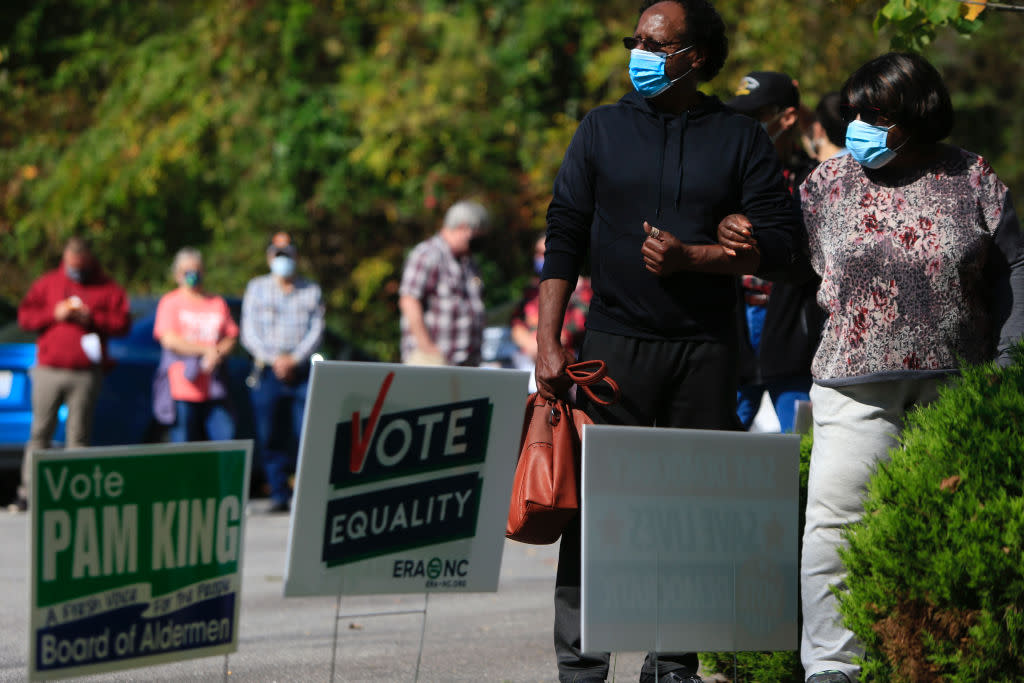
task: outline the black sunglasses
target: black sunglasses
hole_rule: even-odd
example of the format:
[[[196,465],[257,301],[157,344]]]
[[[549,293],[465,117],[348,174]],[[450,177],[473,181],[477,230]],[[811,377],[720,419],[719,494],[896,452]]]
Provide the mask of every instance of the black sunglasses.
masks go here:
[[[676,41],[660,42],[647,38],[640,38],[629,36],[622,39],[623,44],[626,49],[632,50],[642,45],[646,51],[653,52],[661,51],[671,45],[681,45],[682,41]]]
[[[845,123],[849,123],[858,118],[869,125],[877,125],[878,119],[884,119],[890,122],[893,120],[878,108],[868,105],[858,106],[854,106],[849,103],[840,103],[840,109],[842,118]]]

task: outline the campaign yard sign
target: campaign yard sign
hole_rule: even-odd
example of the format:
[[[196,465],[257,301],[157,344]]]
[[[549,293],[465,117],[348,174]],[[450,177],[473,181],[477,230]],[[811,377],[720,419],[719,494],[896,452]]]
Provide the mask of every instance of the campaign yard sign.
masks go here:
[[[382,594],[386,593],[496,591],[510,494],[525,406],[528,374],[523,371],[337,362],[322,362],[314,364],[300,447],[300,459],[291,524],[284,590],[286,596]]]
[[[252,446],[250,440],[143,446],[40,451],[34,455],[30,548],[31,577],[29,675],[31,680],[46,680],[106,672],[231,652],[237,650],[245,512]]]
[[[586,425],[584,429],[582,475],[582,644],[584,651],[732,651],[796,649],[797,641],[799,436],[793,435]]]

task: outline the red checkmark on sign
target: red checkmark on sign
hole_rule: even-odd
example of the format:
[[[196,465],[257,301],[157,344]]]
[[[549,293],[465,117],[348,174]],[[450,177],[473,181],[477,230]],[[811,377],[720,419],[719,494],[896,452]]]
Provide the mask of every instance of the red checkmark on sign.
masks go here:
[[[365,457],[379,418],[383,405],[384,400],[394,378],[394,372],[390,372],[384,379],[364,431],[361,435],[359,430],[360,422],[360,413],[356,410],[352,415],[350,463],[350,472],[357,473],[362,471],[365,461]]]

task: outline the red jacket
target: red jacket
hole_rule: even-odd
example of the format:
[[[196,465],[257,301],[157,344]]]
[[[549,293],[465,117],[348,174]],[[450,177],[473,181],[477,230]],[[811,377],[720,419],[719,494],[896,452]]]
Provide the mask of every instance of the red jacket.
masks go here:
[[[18,323],[24,330],[40,332],[37,342],[37,361],[39,365],[68,369],[83,369],[93,366],[81,346],[81,338],[87,333],[98,333],[102,343],[104,361],[108,363],[106,337],[126,335],[130,328],[129,304],[124,290],[100,270],[95,271],[80,283],[68,278],[62,266],[44,274],[33,283],[18,309]],[[87,328],[70,321],[56,322],[53,312],[57,304],[71,296],[78,296],[91,311],[91,323]]]

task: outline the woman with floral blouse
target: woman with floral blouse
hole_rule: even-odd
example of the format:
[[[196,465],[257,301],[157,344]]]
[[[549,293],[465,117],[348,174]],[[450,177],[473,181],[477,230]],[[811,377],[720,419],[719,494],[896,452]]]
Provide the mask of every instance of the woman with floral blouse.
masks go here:
[[[938,387],[964,363],[1009,362],[1009,347],[1024,331],[1024,241],[1010,194],[986,161],[976,154],[940,142],[952,129],[953,112],[948,92],[936,68],[916,54],[889,53],[864,64],[848,80],[842,90],[850,154],[821,163],[802,185],[800,194],[811,266],[823,280],[816,297],[828,318],[812,367],[814,434],[801,569],[804,626],[800,653],[809,683],[852,683],[860,672],[854,661],[864,650],[841,621],[832,587],[844,585],[845,572],[838,554],[843,528],[861,519],[865,487],[872,472],[895,445],[907,411],[936,399]],[[719,240],[728,252],[757,247],[748,234],[722,227]]]

